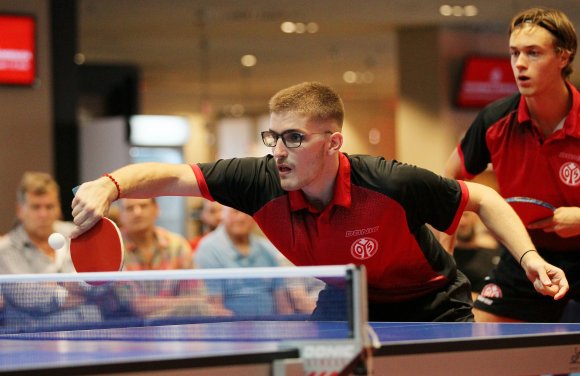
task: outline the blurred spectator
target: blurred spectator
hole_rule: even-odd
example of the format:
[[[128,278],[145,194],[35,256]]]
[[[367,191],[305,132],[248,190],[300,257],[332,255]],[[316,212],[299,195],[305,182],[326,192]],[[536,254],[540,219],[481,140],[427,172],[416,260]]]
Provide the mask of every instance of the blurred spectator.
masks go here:
[[[68,244],[62,249],[55,251],[48,245],[48,237],[54,232],[58,232],[67,237],[74,227],[73,223],[60,221],[61,215],[58,185],[49,174],[38,172],[25,172],[17,190],[16,201],[16,216],[17,220],[13,229],[0,239],[0,274],[19,274],[73,272],[74,270],[68,250]]]
[[[193,267],[191,257],[191,249],[186,239],[179,234],[171,232],[156,225],[156,221],[159,215],[159,207],[155,199],[120,199],[119,204],[119,221],[125,246],[124,270],[154,270],[189,269]]]
[[[125,246],[124,266],[123,270],[129,271],[144,270],[158,270],[189,269],[193,268],[190,245],[184,237],[155,225],[157,219],[159,215],[159,207],[155,199],[120,199],[119,204],[119,220]],[[216,315],[223,315],[221,311],[214,309],[207,301],[207,296],[202,282],[189,280],[170,280],[156,281],[138,281],[124,283],[117,285],[117,293],[124,306],[140,317],[159,318]]]
[[[227,207],[223,207],[222,214],[222,222],[216,229],[201,240],[195,253],[196,265],[200,268],[233,268],[256,267],[276,267],[280,265],[278,259],[278,251],[268,240],[253,233],[255,223],[252,217],[240,211]],[[288,314],[293,313],[285,287],[280,279],[263,279],[255,278],[247,279],[222,280],[207,281],[210,299],[216,304],[230,310],[237,315],[259,315]]]
[[[485,278],[492,269],[498,264],[501,254],[501,249],[497,241],[485,228],[475,213],[466,211],[463,214],[459,223],[456,234],[456,241],[453,254],[458,267],[468,278],[471,282],[472,286],[472,292],[475,297],[485,284]]]
[[[58,183],[48,174],[40,172],[26,172],[17,188],[16,201],[16,222],[12,230],[0,239],[0,274],[68,273],[74,271],[67,242],[63,248],[55,251],[48,245],[48,237],[54,232],[58,232],[67,237],[74,227],[73,223],[60,221],[61,215]],[[77,283],[14,283],[2,285],[2,292],[5,306],[6,325],[44,325],[58,322],[62,325],[84,322],[101,321],[100,311],[95,305],[87,303],[97,292],[86,286],[81,286]]]
[[[201,233],[192,239],[190,241],[190,245],[193,251],[195,251],[198,245],[200,240],[206,235],[211,232],[215,230],[221,222],[222,218],[222,211],[223,207],[220,203],[216,201],[212,201],[204,199],[200,213],[201,229]]]

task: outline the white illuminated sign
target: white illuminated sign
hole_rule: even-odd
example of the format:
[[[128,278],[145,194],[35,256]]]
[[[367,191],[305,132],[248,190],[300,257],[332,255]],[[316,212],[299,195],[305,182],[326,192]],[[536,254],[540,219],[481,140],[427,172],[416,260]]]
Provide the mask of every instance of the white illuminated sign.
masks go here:
[[[130,118],[130,141],[132,145],[139,146],[182,146],[188,142],[190,135],[190,129],[188,120],[184,117],[178,116],[150,115],[135,115]]]

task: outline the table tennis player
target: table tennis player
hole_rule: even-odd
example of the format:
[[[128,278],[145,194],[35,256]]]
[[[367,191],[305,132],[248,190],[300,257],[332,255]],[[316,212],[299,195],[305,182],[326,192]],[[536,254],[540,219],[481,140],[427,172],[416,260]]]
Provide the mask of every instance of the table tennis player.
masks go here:
[[[569,298],[580,299],[580,92],[568,81],[572,70],[572,64],[577,48],[577,37],[573,25],[563,12],[532,7],[519,13],[512,19],[509,30],[509,46],[512,68],[519,92],[493,103],[479,113],[447,163],[445,175],[456,179],[469,179],[483,172],[491,162],[497,178],[500,193],[506,198],[521,196],[542,200],[556,207],[553,215],[528,225],[529,233],[541,256],[550,263],[564,270],[570,281],[570,292],[565,299],[553,300],[535,293],[517,259],[504,255],[476,301],[474,311],[477,321],[509,321],[558,322]],[[529,252],[522,261],[526,262]]]
[[[133,164],[81,185],[72,203],[72,213],[77,227],[71,236],[78,236],[99,221],[116,198],[171,195],[202,196],[251,215],[274,245],[296,266],[359,263],[367,268],[369,296],[369,320],[377,321],[468,321],[473,319],[470,283],[457,269],[453,260],[427,227],[427,223],[442,231],[453,232],[464,210],[475,211],[490,230],[503,242],[518,261],[523,255],[522,266],[539,293],[561,299],[569,289],[563,271],[549,264],[536,252],[527,252],[535,249],[523,225],[514,211],[493,189],[474,183],[445,179],[429,171],[417,167],[366,155],[349,155],[340,151],[343,142],[342,125],[344,114],[341,97],[328,86],[313,82],[305,82],[281,90],[270,99],[270,130],[261,133],[264,144],[272,148],[272,154],[259,158],[237,158],[207,163],[174,165],[155,163]],[[320,294],[315,313],[324,311],[326,299],[334,300],[325,288]]]

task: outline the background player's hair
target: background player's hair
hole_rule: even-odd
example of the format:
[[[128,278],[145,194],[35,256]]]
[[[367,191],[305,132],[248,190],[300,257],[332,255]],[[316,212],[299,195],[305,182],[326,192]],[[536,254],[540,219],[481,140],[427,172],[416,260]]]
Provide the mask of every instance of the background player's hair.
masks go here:
[[[527,24],[536,25],[546,29],[554,38],[554,45],[557,52],[568,51],[570,55],[567,66],[562,69],[562,76],[567,79],[571,74],[573,70],[572,65],[577,49],[577,36],[574,26],[567,16],[561,11],[554,9],[549,9],[538,7],[524,10],[514,16],[510,25],[509,32],[510,36],[514,30],[522,27]]]
[[[17,189],[16,199],[19,204],[24,204],[26,201],[26,194],[30,193],[34,195],[41,195],[53,191],[59,193],[59,188],[58,183],[54,180],[50,174],[42,172],[25,172]]]
[[[322,121],[327,120],[334,120],[341,129],[344,117],[344,110],[343,103],[339,95],[330,87],[317,82],[304,82],[281,90],[272,97],[269,102],[269,107],[270,113],[286,113],[290,112],[305,116],[312,120]]]

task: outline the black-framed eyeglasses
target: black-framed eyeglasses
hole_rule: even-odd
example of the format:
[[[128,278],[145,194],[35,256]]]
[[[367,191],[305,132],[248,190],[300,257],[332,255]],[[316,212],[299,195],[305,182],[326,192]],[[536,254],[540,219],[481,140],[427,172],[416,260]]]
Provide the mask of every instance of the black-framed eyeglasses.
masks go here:
[[[288,148],[295,148],[299,147],[306,136],[316,134],[332,134],[332,132],[328,131],[316,133],[312,133],[304,134],[297,131],[292,130],[288,130],[279,134],[273,131],[265,131],[261,132],[262,139],[264,144],[268,147],[275,147],[279,138],[281,138],[284,144]]]

